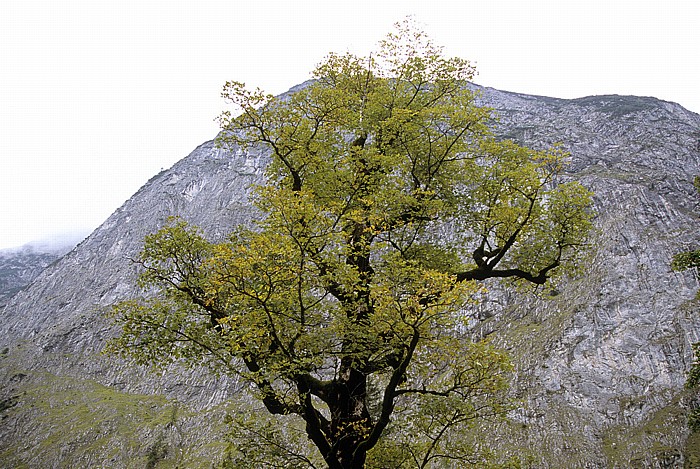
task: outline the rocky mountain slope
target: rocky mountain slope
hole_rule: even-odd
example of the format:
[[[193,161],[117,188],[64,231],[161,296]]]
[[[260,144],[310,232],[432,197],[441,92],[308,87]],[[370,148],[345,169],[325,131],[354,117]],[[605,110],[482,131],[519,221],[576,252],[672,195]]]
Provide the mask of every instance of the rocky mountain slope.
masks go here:
[[[534,467],[689,467],[700,463],[697,437],[688,434],[684,419],[691,398],[682,388],[691,357],[690,343],[700,340],[700,318],[691,302],[698,285],[691,273],[672,273],[668,267],[672,254],[700,244],[697,198],[691,181],[700,171],[700,117],[678,105],[650,98],[609,96],[564,100],[483,89],[482,102],[498,112],[497,134],[538,148],[561,142],[572,155],[568,174],[596,192],[597,224],[596,244],[581,275],[540,296],[497,288],[483,305],[481,330],[510,351],[518,367],[513,389],[521,405],[508,426],[481,429],[502,452],[529,456]],[[29,287],[15,295],[0,314],[0,467],[208,467],[224,452],[225,414],[247,398],[236,381],[173,369],[159,376],[99,354],[105,342],[115,331],[105,316],[110,304],[135,294],[133,261],[145,235],[158,229],[170,215],[178,215],[202,227],[210,238],[221,238],[235,225],[249,222],[256,216],[248,201],[250,186],[260,181],[268,158],[260,151],[226,153],[209,141],[168,170],[156,175],[77,248],[44,270]]]
[[[53,238],[31,242],[19,247],[0,249],[0,309],[4,307],[12,296],[27,286],[49,265],[73,249],[79,240],[83,239],[88,233],[77,233],[64,234]]]
[[[12,249],[0,250],[0,308],[4,307],[12,296],[32,282],[41,272],[45,267],[59,258],[63,254],[58,252],[46,252],[34,249],[30,246],[26,246],[18,249]]]

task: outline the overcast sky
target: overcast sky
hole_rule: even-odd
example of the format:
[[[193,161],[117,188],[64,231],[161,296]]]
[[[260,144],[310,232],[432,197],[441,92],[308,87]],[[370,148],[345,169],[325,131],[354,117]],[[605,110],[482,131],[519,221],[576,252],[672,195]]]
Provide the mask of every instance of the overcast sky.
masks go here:
[[[226,80],[242,81],[277,94],[309,78],[311,69],[330,51],[368,54],[396,22],[411,14],[449,55],[461,56],[477,63],[479,84],[510,91],[567,98],[601,94],[624,94],[652,96],[678,103],[700,113],[700,27],[697,0],[514,0],[330,1],[26,0],[1,0],[0,9],[0,249],[39,239],[74,233],[86,234],[95,228],[154,174],[167,168],[218,133],[214,118],[225,108],[219,92]]]

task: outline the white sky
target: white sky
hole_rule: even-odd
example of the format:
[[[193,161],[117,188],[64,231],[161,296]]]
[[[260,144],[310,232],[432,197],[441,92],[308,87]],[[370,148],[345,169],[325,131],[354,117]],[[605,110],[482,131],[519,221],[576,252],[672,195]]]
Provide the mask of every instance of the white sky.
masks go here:
[[[510,91],[569,98],[598,94],[626,94],[652,96],[675,102],[700,113],[700,4],[695,0],[522,0],[322,1],[112,0],[0,0],[0,249],[64,233],[89,232],[101,223],[153,175],[190,153],[197,145],[216,136],[218,128],[213,119],[226,107],[219,94],[225,80],[242,81],[277,94],[309,78],[311,69],[330,51],[367,54],[396,22],[411,14],[448,53],[472,60],[480,70],[476,83]]]

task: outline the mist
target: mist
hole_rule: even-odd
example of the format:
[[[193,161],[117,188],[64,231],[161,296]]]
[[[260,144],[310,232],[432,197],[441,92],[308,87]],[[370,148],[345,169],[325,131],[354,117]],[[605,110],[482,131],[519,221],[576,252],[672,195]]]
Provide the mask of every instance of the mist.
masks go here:
[[[85,229],[60,232],[45,236],[16,246],[0,247],[0,254],[11,254],[15,252],[24,251],[43,253],[64,254],[70,251],[90,234],[90,230]]]

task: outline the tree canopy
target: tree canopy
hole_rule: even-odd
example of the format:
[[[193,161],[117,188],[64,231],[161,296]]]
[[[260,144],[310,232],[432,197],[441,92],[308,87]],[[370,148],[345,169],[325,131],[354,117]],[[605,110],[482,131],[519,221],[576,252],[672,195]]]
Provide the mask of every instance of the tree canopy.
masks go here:
[[[561,180],[567,154],[558,147],[539,151],[491,136],[492,111],[477,104],[477,95],[468,84],[476,70],[466,59],[444,57],[442,50],[410,24],[401,24],[370,57],[331,53],[315,70],[313,80],[294,92],[276,97],[234,81],[226,84],[222,94],[235,110],[222,113],[220,143],[231,148],[264,147],[270,154],[266,183],[257,188],[254,202],[262,215],[254,226],[241,226],[224,241],[209,242],[199,229],[177,218],[146,239],[139,261],[144,268],[139,281],[156,296],[119,303],[114,310],[124,332],[111,346],[143,363],[162,364],[177,360],[245,378],[269,414],[297,419],[318,453],[284,453],[308,467],[320,458],[329,468],[396,467],[445,467],[476,462],[474,448],[465,448],[450,434],[478,418],[502,415],[507,409],[503,397],[512,367],[504,353],[484,341],[470,340],[468,331],[474,319],[469,310],[484,288],[482,279],[503,278],[539,285],[575,266],[591,226],[591,193],[576,182]]]

